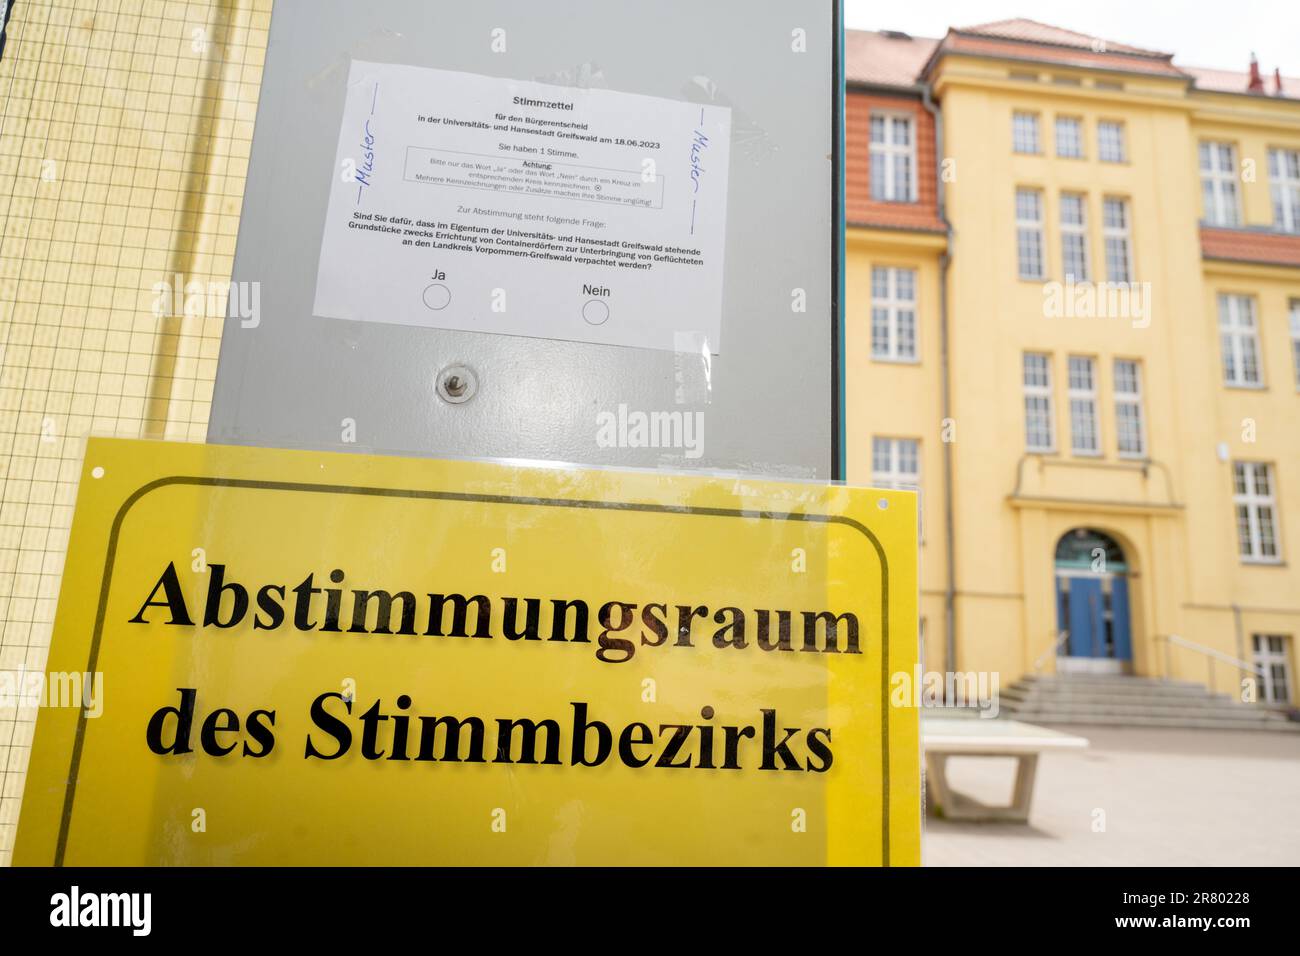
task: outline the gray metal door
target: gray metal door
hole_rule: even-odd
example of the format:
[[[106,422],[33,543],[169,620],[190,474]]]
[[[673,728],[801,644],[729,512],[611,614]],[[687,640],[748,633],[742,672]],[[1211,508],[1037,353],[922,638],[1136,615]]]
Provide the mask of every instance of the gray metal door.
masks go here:
[[[702,468],[791,477],[830,478],[838,451],[839,264],[842,260],[839,5],[830,1],[796,4],[775,0],[667,0],[657,2],[479,0],[461,4],[384,0],[352,5],[338,0],[277,0],[274,10],[233,275],[237,290],[257,284],[257,319],[226,319],[209,430],[210,442],[419,455],[516,458],[641,467]],[[350,70],[354,61],[422,67],[582,90],[600,89],[730,109],[720,343],[700,345],[697,316],[682,314],[679,340],[664,349],[326,317],[314,309],[327,209],[334,180]],[[700,424],[691,444],[638,442],[627,424],[656,413]],[[455,379],[461,395],[437,394],[438,374],[457,367],[473,380]],[[416,294],[409,307],[419,312],[436,307]],[[487,265],[509,276],[509,261]]]

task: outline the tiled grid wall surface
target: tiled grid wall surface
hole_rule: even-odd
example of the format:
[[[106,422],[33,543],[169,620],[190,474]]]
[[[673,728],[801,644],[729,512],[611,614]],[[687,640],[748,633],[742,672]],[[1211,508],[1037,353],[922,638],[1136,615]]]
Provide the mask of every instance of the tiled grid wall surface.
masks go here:
[[[206,315],[161,292],[159,284],[224,282],[229,280],[272,0],[17,0],[0,66],[0,690],[45,667],[85,439],[90,434],[202,441],[205,436],[225,298]],[[12,699],[0,699],[0,865],[10,864],[36,711]]]

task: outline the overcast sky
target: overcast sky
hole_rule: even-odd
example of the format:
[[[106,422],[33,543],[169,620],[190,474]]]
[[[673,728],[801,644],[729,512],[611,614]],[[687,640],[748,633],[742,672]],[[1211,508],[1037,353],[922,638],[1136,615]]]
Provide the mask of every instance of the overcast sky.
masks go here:
[[[941,37],[949,26],[958,27],[1017,17],[1025,17],[1102,38],[1171,53],[1184,65],[1245,70],[1254,51],[1266,76],[1279,66],[1284,75],[1300,77],[1300,3],[1295,0],[1233,0],[1228,4],[1197,0],[994,0],[907,0],[898,3],[885,0],[845,0],[845,22],[849,29],[896,29],[918,36]]]

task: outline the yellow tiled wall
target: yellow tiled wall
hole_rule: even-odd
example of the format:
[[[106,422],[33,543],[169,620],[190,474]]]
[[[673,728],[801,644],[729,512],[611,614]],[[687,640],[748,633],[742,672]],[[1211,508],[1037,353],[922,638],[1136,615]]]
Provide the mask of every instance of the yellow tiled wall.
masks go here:
[[[18,0],[0,67],[0,669],[13,675],[44,670],[85,438],[90,434],[202,441],[205,434],[221,330],[221,314],[159,314],[158,283],[224,282],[230,275],[272,0]],[[0,866],[10,861],[36,711],[0,700]]]

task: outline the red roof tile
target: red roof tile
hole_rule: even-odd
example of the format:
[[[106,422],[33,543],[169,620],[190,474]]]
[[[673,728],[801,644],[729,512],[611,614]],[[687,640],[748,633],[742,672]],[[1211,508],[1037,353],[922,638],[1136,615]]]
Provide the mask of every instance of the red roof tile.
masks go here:
[[[1169,59],[1171,55],[1099,38],[1025,18],[1013,18],[969,27],[957,28],[956,32],[966,34],[976,34],[1033,43],[1048,44],[1100,52],[1120,53]]]
[[[921,82],[923,72],[936,51],[1053,63],[1076,67],[1191,78],[1195,89],[1209,92],[1248,93],[1249,72],[1175,65],[1170,54],[1099,38],[1025,18],[1016,18],[950,30],[942,40],[912,36],[895,31],[846,31],[846,76],[850,86],[912,87]],[[1300,77],[1282,76],[1282,90],[1277,91],[1275,76],[1264,67],[1263,76],[1265,91],[1258,95],[1300,100]]]
[[[917,97],[911,96],[850,90],[846,102],[846,218],[849,225],[943,233],[946,229],[938,214],[937,189],[935,165],[935,133],[933,117],[925,110]],[[916,141],[917,200],[913,202],[885,202],[871,199],[870,128],[871,113],[877,110],[909,113],[913,118]]]
[[[911,87],[917,83],[921,71],[939,41],[935,39],[912,37],[895,32],[846,31],[845,42],[846,78],[849,85],[865,85]]]
[[[1300,268],[1300,235],[1254,230],[1239,230],[1203,227],[1200,231],[1203,258],[1293,267]]]
[[[1234,71],[1218,69],[1194,67],[1181,68],[1193,78],[1196,89],[1210,92],[1249,93],[1250,75],[1248,71]],[[1259,96],[1279,97],[1285,99],[1300,99],[1300,77],[1281,76],[1282,89],[1279,95],[1276,90],[1274,74],[1264,72],[1263,77],[1264,92],[1253,94]]]

